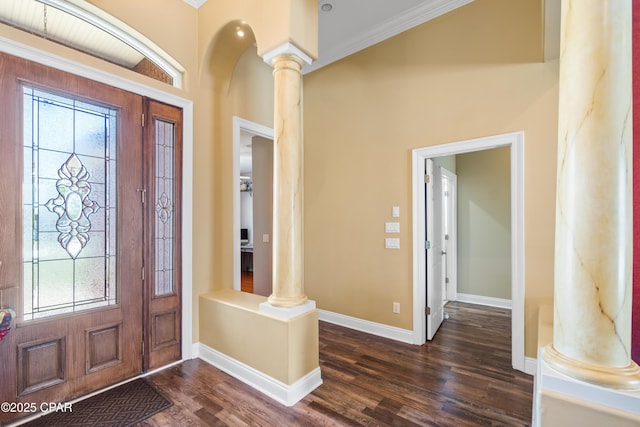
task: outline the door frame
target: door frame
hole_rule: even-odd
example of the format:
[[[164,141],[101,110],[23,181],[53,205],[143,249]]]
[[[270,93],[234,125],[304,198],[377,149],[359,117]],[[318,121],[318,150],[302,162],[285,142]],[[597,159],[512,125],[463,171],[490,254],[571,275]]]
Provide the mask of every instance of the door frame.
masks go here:
[[[256,136],[260,136],[274,141],[274,129],[233,115],[233,172],[232,188],[233,200],[233,263],[234,273],[233,290],[241,291],[241,276],[240,272],[241,266],[241,259],[240,252],[241,248],[240,237],[240,193],[238,189],[238,181],[240,174],[240,154],[241,132],[244,131]]]
[[[92,80],[139,95],[148,97],[183,109],[183,121],[182,206],[183,212],[190,212],[193,204],[193,181],[192,174],[183,171],[193,171],[193,102],[170,93],[89,66],[0,36],[0,51],[15,56],[36,62],[46,66]],[[187,360],[197,356],[197,348],[192,344],[193,334],[192,257],[193,226],[191,215],[182,215],[182,355],[182,360]],[[143,373],[147,375],[154,371]]]
[[[525,280],[524,259],[524,131],[516,132],[467,140],[420,148],[412,150],[412,202],[413,232],[413,344],[423,345],[426,341],[426,320],[424,302],[426,298],[426,260],[424,256],[424,243],[425,229],[425,206],[424,185],[425,159],[435,157],[459,154],[507,146],[510,147],[511,215],[511,279],[512,313],[511,329],[512,341],[512,368],[525,372],[524,335],[524,286]]]

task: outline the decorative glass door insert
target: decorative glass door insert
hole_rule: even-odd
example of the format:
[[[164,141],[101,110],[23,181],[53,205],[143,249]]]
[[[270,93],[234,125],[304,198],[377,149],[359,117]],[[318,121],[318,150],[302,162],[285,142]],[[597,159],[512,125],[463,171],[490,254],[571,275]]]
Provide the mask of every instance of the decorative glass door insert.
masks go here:
[[[23,238],[24,282],[24,294],[23,319],[28,320],[116,304],[116,150],[117,110],[23,85],[24,125]]]
[[[175,238],[174,231],[175,227],[174,202],[175,198],[174,194],[175,180],[174,172],[175,152],[175,123],[159,120],[155,120],[155,210],[156,214],[155,223],[155,277],[154,296],[170,295],[174,293],[174,254]]]

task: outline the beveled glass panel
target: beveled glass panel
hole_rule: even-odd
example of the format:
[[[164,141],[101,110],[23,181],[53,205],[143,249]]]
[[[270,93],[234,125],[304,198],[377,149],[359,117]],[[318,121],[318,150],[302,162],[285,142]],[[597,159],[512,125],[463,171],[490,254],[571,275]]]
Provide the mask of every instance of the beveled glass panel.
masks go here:
[[[73,304],[74,284],[74,261],[68,258],[66,259],[39,262],[37,266],[39,277],[39,282],[37,298],[37,302],[40,309],[68,307]]]
[[[77,154],[84,154],[92,156],[104,156],[106,139],[106,131],[104,115],[100,115],[90,112],[76,111],[75,132],[75,139],[82,141],[82,144],[77,144],[76,149]]]
[[[116,282],[116,174],[115,155],[117,140],[117,111],[101,105],[95,105],[24,86],[24,131],[25,140],[23,200],[24,286],[24,319],[32,319],[110,305],[117,303]]]
[[[37,143],[40,148],[45,149],[67,152],[72,152],[74,143],[73,114],[73,110],[66,106],[52,103],[42,100],[38,102],[39,116],[38,126],[39,132],[39,136]]]
[[[175,239],[174,231],[175,227],[174,202],[175,195],[174,190],[175,181],[173,176],[175,157],[174,151],[175,124],[156,119],[155,126],[156,139],[155,144],[155,169],[156,173],[155,186],[155,277],[155,296],[171,294],[175,292],[173,280],[173,267],[175,262],[173,250]]]
[[[105,277],[104,260],[97,258],[84,258],[77,259],[75,263],[76,267],[75,272],[76,285],[75,290],[75,299],[77,304],[79,303],[98,300],[104,298],[105,292]]]

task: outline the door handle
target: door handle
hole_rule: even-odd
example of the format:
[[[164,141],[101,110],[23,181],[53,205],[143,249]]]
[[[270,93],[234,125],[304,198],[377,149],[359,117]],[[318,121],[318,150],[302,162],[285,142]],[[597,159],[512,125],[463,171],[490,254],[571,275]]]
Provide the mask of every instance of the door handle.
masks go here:
[[[441,255],[446,255],[447,254],[446,251],[442,250],[441,253]]]

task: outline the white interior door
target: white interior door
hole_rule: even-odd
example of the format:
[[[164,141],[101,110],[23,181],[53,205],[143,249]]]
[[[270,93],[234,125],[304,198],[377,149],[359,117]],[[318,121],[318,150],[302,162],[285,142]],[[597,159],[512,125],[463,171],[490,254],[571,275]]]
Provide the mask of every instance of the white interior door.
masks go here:
[[[443,198],[442,202],[443,220],[443,249],[445,253],[443,260],[444,267],[443,272],[444,279],[443,288],[445,304],[449,301],[455,301],[457,298],[457,176],[452,172],[442,167],[442,192]]]
[[[442,193],[442,177],[441,168],[433,163],[432,159],[426,159],[425,195],[426,207],[426,266],[427,288],[426,293],[427,339],[431,340],[444,320],[444,299],[442,282],[443,274],[443,260]]]

